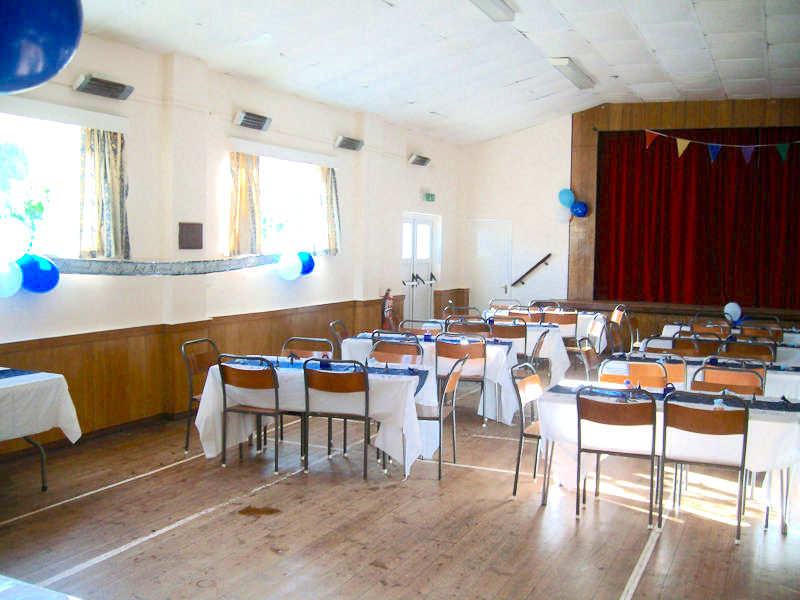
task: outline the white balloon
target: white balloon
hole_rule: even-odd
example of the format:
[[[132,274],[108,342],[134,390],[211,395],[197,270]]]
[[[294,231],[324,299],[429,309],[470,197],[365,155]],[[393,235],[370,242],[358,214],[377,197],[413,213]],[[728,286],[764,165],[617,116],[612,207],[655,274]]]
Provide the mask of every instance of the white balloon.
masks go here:
[[[26,252],[30,246],[32,234],[29,228],[19,219],[11,217],[0,219],[0,263],[11,263],[22,257]]]
[[[300,276],[302,269],[302,262],[297,253],[282,254],[277,265],[278,274],[285,280],[290,281],[296,279]]]
[[[724,313],[726,317],[732,321],[738,321],[742,316],[742,311],[741,307],[738,303],[734,302],[730,302],[725,305],[724,309]]]
[[[21,269],[15,261],[10,263],[0,263],[0,298],[6,298],[12,296],[20,290],[23,277]]]
[[[557,213],[556,218],[557,222],[565,224],[569,222],[572,216],[570,208],[565,206],[561,204],[557,204]]]

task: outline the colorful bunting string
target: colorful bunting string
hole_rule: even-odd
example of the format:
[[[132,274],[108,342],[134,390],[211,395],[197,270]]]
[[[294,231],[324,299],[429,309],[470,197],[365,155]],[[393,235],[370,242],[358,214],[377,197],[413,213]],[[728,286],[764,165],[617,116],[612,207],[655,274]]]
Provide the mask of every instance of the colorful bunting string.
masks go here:
[[[682,156],[686,149],[691,144],[699,144],[707,146],[711,163],[714,163],[722,147],[731,148],[739,148],[745,161],[748,165],[756,148],[764,148],[775,147],[784,163],[787,158],[790,146],[794,144],[800,144],[800,140],[775,144],[762,144],[746,145],[728,144],[691,140],[674,136],[657,131],[649,129],[645,131],[645,143],[646,149],[649,149],[654,140],[658,137],[670,138],[675,139],[678,157]]]

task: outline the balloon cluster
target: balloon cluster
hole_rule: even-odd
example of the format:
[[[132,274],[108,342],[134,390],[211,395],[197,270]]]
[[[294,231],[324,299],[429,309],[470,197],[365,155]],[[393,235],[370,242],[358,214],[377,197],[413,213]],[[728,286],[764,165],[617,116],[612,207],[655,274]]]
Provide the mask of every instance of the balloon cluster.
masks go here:
[[[60,276],[57,266],[48,258],[27,253],[31,240],[31,232],[19,219],[13,218],[0,219],[0,298],[6,298],[16,294],[21,288],[36,293],[44,293],[53,289],[58,283]]]
[[[558,193],[559,205],[559,212],[557,218],[560,223],[568,223],[572,216],[581,218],[587,216],[588,212],[588,207],[586,203],[581,201],[576,201],[574,193],[568,189],[563,189]]]
[[[297,252],[299,253],[282,254],[277,265],[277,270],[280,277],[288,281],[292,281],[302,275],[307,275],[311,273],[316,265],[312,255],[308,252]]]

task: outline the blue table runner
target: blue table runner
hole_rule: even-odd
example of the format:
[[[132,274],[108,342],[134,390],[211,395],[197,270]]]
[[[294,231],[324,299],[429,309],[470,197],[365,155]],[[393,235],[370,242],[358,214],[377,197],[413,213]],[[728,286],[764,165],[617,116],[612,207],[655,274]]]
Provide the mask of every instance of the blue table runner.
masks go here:
[[[19,376],[33,374],[37,372],[17,369],[4,369],[0,371],[0,379],[5,379],[14,377]]]

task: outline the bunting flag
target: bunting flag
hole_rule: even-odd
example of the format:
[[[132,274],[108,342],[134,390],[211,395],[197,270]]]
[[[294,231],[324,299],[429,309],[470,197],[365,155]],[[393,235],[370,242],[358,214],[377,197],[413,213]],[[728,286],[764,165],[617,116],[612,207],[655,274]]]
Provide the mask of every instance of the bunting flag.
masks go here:
[[[712,164],[715,160],[721,148],[722,147],[718,144],[708,144],[708,149],[710,157],[711,162]]]
[[[786,161],[787,155],[788,155],[789,143],[781,143],[783,144],[778,144],[777,143],[776,148],[780,155],[783,161]]]
[[[679,158],[689,145],[690,141],[686,139],[680,138],[676,138],[677,152]]]
[[[755,148],[754,146],[742,146],[741,149],[744,159],[748,165],[750,161]]]
[[[646,145],[646,149],[649,149],[650,146],[657,136],[657,134],[649,130],[645,130]]]

